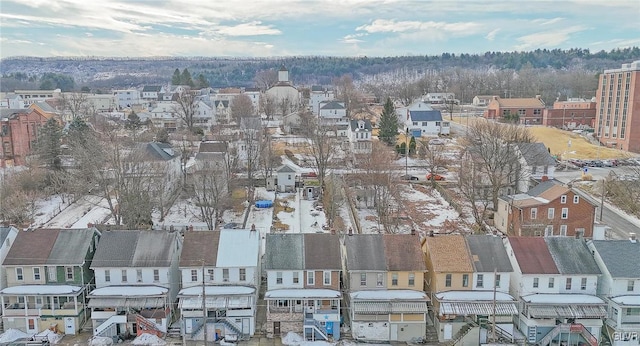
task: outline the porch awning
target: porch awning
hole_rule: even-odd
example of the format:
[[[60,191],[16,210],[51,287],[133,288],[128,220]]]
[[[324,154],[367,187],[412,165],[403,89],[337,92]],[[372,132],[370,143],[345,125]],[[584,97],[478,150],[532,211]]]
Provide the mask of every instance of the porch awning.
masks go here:
[[[165,298],[90,298],[88,306],[91,308],[133,308],[137,309],[148,308],[158,308],[165,307]]]
[[[379,314],[402,313],[427,313],[427,302],[352,302],[354,311],[357,314]]]
[[[547,306],[529,306],[528,311],[529,315],[534,318],[559,318],[557,317],[566,318],[601,318],[607,316],[606,307],[602,305],[573,305],[569,306],[565,305],[549,305]]]
[[[251,308],[251,301],[249,297],[245,296],[230,296],[226,297],[206,297],[206,309],[227,309],[234,308],[232,309]],[[189,310],[202,310],[202,297],[182,297],[179,301],[179,308]]]
[[[481,302],[476,303],[472,302],[442,302],[440,305],[439,315],[459,315],[463,316],[480,315],[494,315],[494,308],[493,303]],[[518,311],[516,306],[514,303],[506,302],[496,302],[495,307],[495,314],[500,316],[513,315],[517,315]]]

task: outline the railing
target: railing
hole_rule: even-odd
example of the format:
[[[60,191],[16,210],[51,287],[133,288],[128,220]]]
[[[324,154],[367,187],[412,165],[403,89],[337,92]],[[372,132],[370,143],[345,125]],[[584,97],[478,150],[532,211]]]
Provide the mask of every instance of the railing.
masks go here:
[[[541,341],[537,344],[541,346],[546,346],[550,344],[555,337],[562,333],[579,333],[587,341],[589,345],[593,346],[597,346],[598,344],[596,337],[591,334],[583,325],[578,323],[579,324],[560,324],[558,325],[540,340]]]
[[[191,339],[195,338],[195,337],[202,329],[205,325],[205,321],[204,319],[200,321],[199,322],[195,327],[193,327],[191,334]]]
[[[472,321],[468,321],[468,323],[462,327],[454,337],[448,344],[449,346],[453,346],[465,336],[474,328],[479,326],[476,322]]]
[[[328,336],[324,330],[323,332],[323,328],[322,326],[318,321],[311,319],[305,319],[303,327],[304,331],[304,335],[305,339],[307,338],[307,334],[306,332],[307,328],[311,328],[312,334],[319,334],[325,341],[328,340]]]
[[[126,323],[126,315],[114,315],[109,318],[96,328],[94,332],[94,336],[105,336],[110,337],[116,335],[116,324],[121,323]]]

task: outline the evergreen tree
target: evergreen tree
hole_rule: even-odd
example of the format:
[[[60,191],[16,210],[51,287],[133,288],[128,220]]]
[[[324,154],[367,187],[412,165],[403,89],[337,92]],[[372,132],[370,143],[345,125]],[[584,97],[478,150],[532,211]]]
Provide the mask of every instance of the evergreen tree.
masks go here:
[[[173,74],[172,79],[171,81],[172,85],[180,85],[181,81],[181,74],[179,69],[177,67]]]
[[[409,143],[409,154],[415,154],[416,152],[416,141],[415,137],[412,136]]]
[[[197,80],[197,84],[200,89],[209,87],[209,83],[205,76],[203,74],[199,74]]]
[[[195,87],[193,86],[195,85],[193,81],[190,73],[186,67],[182,72],[180,79],[180,84],[183,85],[187,85],[191,87]]]
[[[393,145],[396,143],[396,139],[398,132],[398,120],[396,115],[394,106],[390,98],[387,98],[387,101],[385,102],[383,111],[380,120],[379,128],[379,132],[378,136],[380,140],[388,145]]]
[[[60,157],[61,153],[61,147],[62,130],[60,125],[54,118],[50,118],[40,130],[38,136],[38,140],[36,150],[42,161],[48,168],[57,170],[61,168],[61,161]]]
[[[169,136],[167,131],[165,128],[161,128],[157,131],[156,136],[156,141],[158,142],[165,143],[169,143]]]
[[[125,125],[125,129],[126,128],[130,130],[136,130],[140,128],[141,124],[139,116],[133,111],[128,115]]]

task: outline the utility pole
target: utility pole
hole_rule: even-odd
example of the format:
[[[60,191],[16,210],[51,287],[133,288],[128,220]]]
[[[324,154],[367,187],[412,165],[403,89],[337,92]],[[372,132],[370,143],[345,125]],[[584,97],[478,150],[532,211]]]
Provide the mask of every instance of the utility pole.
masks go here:
[[[202,308],[203,312],[204,334],[204,345],[206,346],[207,344],[207,320],[206,297],[205,277],[205,273],[204,258],[202,261]]]
[[[604,177],[600,180],[602,180],[602,188],[601,197],[600,210],[599,221],[602,222],[603,217],[603,213],[605,194],[605,179]]]
[[[409,131],[408,127],[407,127],[405,135],[405,173],[405,177],[408,176],[408,157],[409,149],[408,145],[409,145],[408,141],[408,137]]]

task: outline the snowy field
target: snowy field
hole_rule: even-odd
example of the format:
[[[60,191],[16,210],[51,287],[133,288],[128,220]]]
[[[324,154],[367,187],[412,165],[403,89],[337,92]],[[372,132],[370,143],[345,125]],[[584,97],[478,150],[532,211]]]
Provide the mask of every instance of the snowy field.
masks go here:
[[[48,228],[87,228],[87,224],[92,223],[103,223],[110,214],[106,199],[96,196],[85,196],[67,207],[44,224],[43,227]],[[56,203],[56,198],[52,198],[49,204],[45,205],[41,211],[46,210]],[[47,218],[44,213],[42,221]]]

